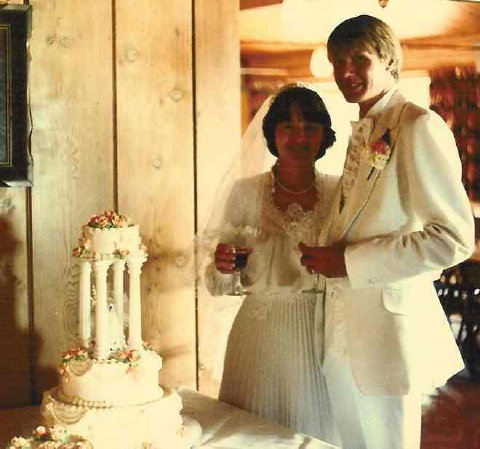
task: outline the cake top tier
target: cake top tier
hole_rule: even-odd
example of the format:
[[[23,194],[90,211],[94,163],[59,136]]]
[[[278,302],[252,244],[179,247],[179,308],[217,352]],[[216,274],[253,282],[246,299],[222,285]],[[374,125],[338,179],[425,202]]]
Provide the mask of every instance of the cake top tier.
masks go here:
[[[83,259],[98,260],[105,260],[118,258],[123,259],[127,259],[137,257],[146,258],[146,250],[141,241],[138,225],[134,225],[129,217],[117,213],[111,210],[106,210],[102,215],[92,215],[86,225],[82,226],[82,235],[79,241],[79,246],[73,249],[73,256]]]
[[[123,228],[134,225],[128,216],[116,213],[115,211],[109,210],[105,210],[103,214],[99,215],[92,215],[86,225],[92,228],[104,229],[119,228]]]

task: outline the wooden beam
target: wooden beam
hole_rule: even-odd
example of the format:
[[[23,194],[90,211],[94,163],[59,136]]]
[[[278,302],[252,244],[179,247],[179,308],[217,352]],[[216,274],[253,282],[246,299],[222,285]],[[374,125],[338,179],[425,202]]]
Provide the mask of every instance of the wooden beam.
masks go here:
[[[313,49],[305,47],[294,50],[287,44],[282,52],[281,45],[273,46],[268,49],[262,45],[256,49],[254,45],[241,45],[242,75],[247,76],[251,79],[280,78],[285,80],[314,78],[310,70],[310,60]],[[403,45],[403,72],[415,70],[429,71],[444,67],[474,65],[475,61],[474,47],[466,45],[462,42],[457,43],[452,40],[450,44],[417,43],[413,41]]]
[[[273,5],[281,4],[283,0],[240,0],[240,10],[254,8]]]

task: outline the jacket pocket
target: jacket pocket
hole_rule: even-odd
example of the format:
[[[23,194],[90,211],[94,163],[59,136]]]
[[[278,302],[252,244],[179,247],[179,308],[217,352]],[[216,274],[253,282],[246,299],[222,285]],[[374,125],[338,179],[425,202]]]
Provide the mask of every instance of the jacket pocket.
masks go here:
[[[388,311],[395,314],[404,315],[410,315],[415,313],[416,307],[416,298],[411,289],[407,288],[387,288],[382,288],[382,299],[384,308]]]

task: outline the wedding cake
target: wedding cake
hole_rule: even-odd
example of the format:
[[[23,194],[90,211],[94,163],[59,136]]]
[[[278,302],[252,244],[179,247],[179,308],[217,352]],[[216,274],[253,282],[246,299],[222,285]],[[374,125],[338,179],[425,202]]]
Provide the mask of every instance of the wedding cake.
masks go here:
[[[162,365],[162,358],[141,339],[140,272],[147,255],[139,233],[139,227],[131,223],[129,218],[111,211],[106,211],[101,215],[94,215],[83,228],[79,246],[72,251],[80,266],[79,309],[79,346],[65,352],[59,365],[59,385],[44,393],[42,405],[42,415],[48,426],[60,425],[67,429],[69,433],[82,436],[91,443],[95,449],[183,449],[192,444],[186,442],[183,434],[182,403],[180,396],[172,389],[158,386],[158,373]],[[124,277],[129,279],[125,282],[128,292],[124,289]],[[125,296],[129,302],[124,306]]]

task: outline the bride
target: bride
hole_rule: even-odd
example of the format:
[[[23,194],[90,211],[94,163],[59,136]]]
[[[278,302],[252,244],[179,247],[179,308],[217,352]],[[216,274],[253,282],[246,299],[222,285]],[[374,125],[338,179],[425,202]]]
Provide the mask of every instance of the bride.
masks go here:
[[[323,307],[317,307],[317,301],[322,301],[321,295],[301,291],[315,278],[300,265],[299,242],[314,244],[318,233],[328,213],[330,201],[339,178],[315,171],[315,163],[336,140],[329,114],[320,96],[312,90],[299,85],[288,85],[281,89],[270,103],[262,124],[263,135],[268,149],[277,159],[270,172],[238,180],[233,187],[226,202],[220,236],[213,262],[207,269],[205,278],[207,287],[212,295],[224,295],[233,288],[233,274],[235,270],[235,245],[240,244],[248,249],[248,262],[242,274],[242,283],[249,291],[234,321],[228,340],[219,399],[273,421],[292,428],[333,444],[338,442],[332,420],[328,396],[321,368],[320,353]]]

